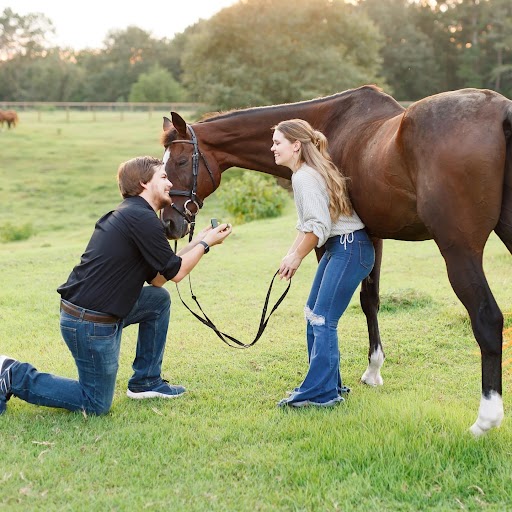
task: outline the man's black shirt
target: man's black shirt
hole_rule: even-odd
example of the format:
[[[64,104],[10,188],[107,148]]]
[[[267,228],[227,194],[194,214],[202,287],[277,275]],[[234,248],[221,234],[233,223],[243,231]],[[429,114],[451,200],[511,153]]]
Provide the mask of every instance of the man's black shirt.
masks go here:
[[[147,201],[139,196],[126,198],[115,210],[108,213],[97,222],[92,236],[79,264],[72,271],[66,283],[57,289],[63,299],[81,307],[113,315],[122,318],[126,317],[134,305],[145,282],[150,283],[159,273],[170,281],[178,272],[181,265],[181,258],[172,251],[165,236],[162,224]]]

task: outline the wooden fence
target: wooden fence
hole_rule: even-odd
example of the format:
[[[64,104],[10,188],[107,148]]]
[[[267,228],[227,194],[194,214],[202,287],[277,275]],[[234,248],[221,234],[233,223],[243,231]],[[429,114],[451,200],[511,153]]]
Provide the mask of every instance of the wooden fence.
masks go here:
[[[149,119],[156,112],[163,112],[168,113],[172,110],[180,112],[196,112],[205,109],[206,105],[202,103],[189,103],[185,102],[175,103],[158,103],[142,102],[138,103],[120,102],[30,102],[26,101],[22,102],[10,102],[0,101],[0,109],[5,110],[11,109],[20,112],[35,112],[37,116],[37,120],[41,121],[45,113],[54,112],[61,112],[65,115],[65,120],[69,121],[73,113],[82,112],[89,112],[93,121],[97,121],[97,113],[106,112],[110,112],[118,114],[120,120],[124,120],[125,114],[132,112],[147,112]]]

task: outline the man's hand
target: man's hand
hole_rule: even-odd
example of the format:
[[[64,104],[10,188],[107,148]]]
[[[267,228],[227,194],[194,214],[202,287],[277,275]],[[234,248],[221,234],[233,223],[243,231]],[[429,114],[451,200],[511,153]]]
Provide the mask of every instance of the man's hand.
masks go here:
[[[215,228],[206,228],[206,233],[203,239],[207,244],[211,247],[215,245],[220,244],[231,234],[232,230],[232,225],[225,223],[223,223]]]
[[[206,227],[198,233],[196,234],[192,240],[193,245],[197,245],[198,242],[204,239],[204,238],[208,232],[212,230],[212,229],[211,225],[209,225]]]

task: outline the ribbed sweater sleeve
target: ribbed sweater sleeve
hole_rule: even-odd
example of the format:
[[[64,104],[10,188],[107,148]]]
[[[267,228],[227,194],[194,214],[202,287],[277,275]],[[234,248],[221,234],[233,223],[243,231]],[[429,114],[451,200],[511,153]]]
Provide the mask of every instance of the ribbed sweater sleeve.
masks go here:
[[[329,198],[327,188],[323,177],[311,167],[304,164],[292,175],[292,184],[298,217],[296,229],[304,233],[313,232],[319,239],[317,247],[321,247],[330,237],[353,232],[365,227],[355,211],[349,216],[342,216],[334,222],[331,219],[329,209]]]
[[[325,184],[321,176],[312,169],[310,173],[304,166],[292,175],[292,183],[298,216],[297,229],[305,233],[312,232],[318,237],[319,241],[317,246],[321,247],[326,241],[330,232],[331,226],[331,220],[328,206],[329,200]]]

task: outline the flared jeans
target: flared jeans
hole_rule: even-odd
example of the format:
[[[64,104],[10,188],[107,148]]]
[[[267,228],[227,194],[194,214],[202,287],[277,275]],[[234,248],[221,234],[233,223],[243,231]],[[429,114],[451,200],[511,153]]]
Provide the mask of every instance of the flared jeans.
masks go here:
[[[329,238],[325,245],[325,252],[320,261],[305,308],[306,327],[309,368],[304,380],[285,401],[286,403],[310,401],[319,404],[330,404],[341,400],[342,384],[340,370],[340,357],[337,330],[339,320],[349,304],[354,293],[364,278],[368,276],[372,269],[375,261],[375,254],[373,245],[364,229],[348,234]]]

